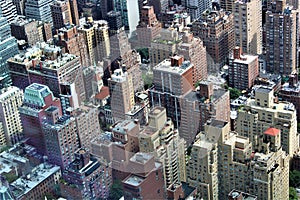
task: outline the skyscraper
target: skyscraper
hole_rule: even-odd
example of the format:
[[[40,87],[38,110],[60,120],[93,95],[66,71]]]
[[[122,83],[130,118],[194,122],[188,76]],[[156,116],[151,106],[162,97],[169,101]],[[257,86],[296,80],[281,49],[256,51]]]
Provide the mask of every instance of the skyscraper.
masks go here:
[[[6,18],[9,24],[10,23],[15,19],[16,16],[17,18],[17,13],[16,6],[14,5],[12,0],[5,0],[1,1],[0,9],[2,10],[2,16]]]
[[[59,29],[65,26],[65,24],[73,24],[72,19],[69,2],[68,0],[56,0],[51,4],[50,5],[52,18],[53,22],[53,26],[55,29]]]
[[[0,61],[0,88],[2,88],[10,85],[11,81],[8,68],[6,63],[9,58],[17,54],[18,52],[18,48],[17,43],[15,38],[11,36],[11,32],[10,27],[6,18],[2,15],[2,11],[0,9],[0,56],[1,54]]]
[[[226,60],[234,47],[235,42],[234,37],[235,37],[234,28],[234,17],[232,13],[223,11],[224,10],[217,10],[216,8],[205,11],[202,15],[197,21],[193,22],[191,30],[195,36],[200,37],[203,42],[204,46],[208,47],[210,48],[206,48],[208,55],[208,73],[213,73],[218,72],[221,67],[226,64]]]
[[[46,156],[45,138],[42,129],[42,123],[43,119],[46,115],[45,110],[50,107],[56,107],[58,110],[58,116],[62,116],[61,109],[61,104],[59,99],[54,97],[53,94],[47,86],[35,83],[25,88],[24,97],[24,102],[20,109],[20,115],[23,127],[24,138],[27,139],[27,143],[37,148],[38,152]]]
[[[45,22],[51,22],[52,24],[52,19],[50,5],[52,2],[52,0],[27,0],[25,4],[25,14],[27,18],[30,18]]]
[[[286,75],[296,72],[296,68],[298,63],[297,49],[299,45],[297,29],[299,25],[298,18],[298,11],[293,9],[293,7],[286,5],[286,0],[273,0],[268,9],[266,13],[266,22],[264,27],[266,34],[266,41],[265,45],[266,49],[266,56],[267,72],[274,73]]]
[[[77,0],[68,0],[69,2],[70,10],[72,19],[72,23],[77,26],[79,26],[79,16],[78,9]]]
[[[111,104],[112,118],[113,116],[115,123],[119,120],[123,120],[127,119],[125,114],[130,111],[133,107],[135,103],[134,98],[134,91],[131,76],[126,73],[123,73],[122,69],[116,69],[112,75],[110,79],[108,79],[108,84],[110,92],[111,100]]]
[[[261,0],[243,0],[239,1],[236,1],[233,6],[235,7],[233,11],[234,15],[235,36],[236,46],[240,46],[245,53],[256,55],[262,53],[262,6],[259,6],[262,4]]]

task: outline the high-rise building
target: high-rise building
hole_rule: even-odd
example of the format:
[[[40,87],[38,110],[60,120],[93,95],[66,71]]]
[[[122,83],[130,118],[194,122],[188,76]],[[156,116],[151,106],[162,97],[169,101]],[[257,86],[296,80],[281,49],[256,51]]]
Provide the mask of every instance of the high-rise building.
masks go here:
[[[59,108],[53,106],[49,106],[45,111],[46,120],[45,118],[42,123],[42,128],[44,136],[45,142],[45,146],[48,159],[50,163],[57,165],[61,167],[61,169],[65,169],[75,158],[74,153],[79,149],[80,145],[78,134],[78,130],[76,122],[74,117],[64,115],[64,116],[59,115]]]
[[[75,154],[75,158],[68,166],[63,173],[63,179],[64,181],[60,184],[62,196],[69,199],[83,199],[104,198],[108,198],[110,188],[112,184],[112,180],[111,169],[105,162],[99,160],[90,154],[90,152],[83,148],[80,148]]]
[[[261,87],[255,91],[255,99],[249,98],[243,108],[239,110],[238,114],[237,123],[237,131],[240,135],[245,137],[249,137],[253,144],[253,148],[256,152],[259,144],[257,139],[260,135],[262,133],[271,127],[275,127],[281,131],[281,141],[282,149],[287,152],[291,156],[299,150],[299,136],[297,133],[297,126],[296,111],[294,105],[290,103],[284,102],[274,102],[274,94],[273,90]]]
[[[180,42],[178,31],[170,28],[171,29],[161,29],[160,34],[160,36],[151,41],[151,48],[149,48],[149,55],[152,67],[156,66],[158,64],[164,60],[170,58],[168,57],[174,56],[177,50],[177,47]]]
[[[259,73],[259,67],[258,56],[251,55],[247,54],[243,54],[242,49],[241,47],[236,47],[233,52],[232,56],[229,60],[229,70],[228,68],[229,74],[229,86],[241,90],[247,90],[251,88],[254,84],[255,79],[258,77]]]
[[[152,6],[154,10],[154,12],[159,18],[160,20],[160,16],[167,11],[168,11],[169,5],[169,1],[167,0],[148,0],[147,3],[147,5]]]
[[[199,19],[204,11],[211,8],[212,6],[212,0],[186,0],[186,4],[188,11],[188,12],[191,17],[193,21]]]
[[[23,101],[23,92],[19,88],[11,86],[12,87],[5,88],[0,91],[0,120],[2,123],[7,145],[13,145],[18,142],[22,139],[23,133],[22,135],[23,130],[20,117],[19,111],[19,107],[22,105]]]
[[[235,7],[233,11],[234,15],[235,36],[236,46],[240,46],[245,53],[256,55],[262,53],[262,6],[257,6],[262,4],[261,0],[243,0],[239,1],[236,1],[233,6]]]
[[[125,28],[125,30],[129,30],[128,38],[129,37],[131,37],[132,33],[135,31],[137,26],[139,22],[139,13],[138,2],[136,1],[118,0],[112,0],[113,2],[114,7],[114,11],[120,12],[122,18],[122,22]]]
[[[223,11],[223,10],[212,9],[207,11],[203,13],[199,20],[193,22],[191,30],[195,36],[200,37],[203,42],[204,46],[206,46],[208,65],[208,73],[214,73],[219,71],[220,67],[226,64],[226,60],[233,49],[235,44],[234,35],[235,35],[234,30],[234,17],[232,13]]]
[[[181,138],[179,136],[178,130],[174,128],[174,125],[171,119],[167,119],[166,111],[165,108],[159,107],[155,107],[149,114],[149,125],[142,130],[139,135],[139,140],[140,152],[151,153],[155,155],[156,159],[163,163],[164,169],[165,187],[167,188],[171,185],[176,183],[185,182],[186,180],[185,157],[185,141]]]
[[[138,43],[137,46],[141,48],[147,48],[151,47],[151,41],[155,38],[159,36],[161,28],[161,24],[157,19],[152,6],[144,6],[142,9],[139,23],[136,30]]]
[[[12,1],[16,8],[17,14],[17,15],[21,15],[25,16],[25,4],[26,0],[12,0]]]
[[[163,167],[161,163],[155,161],[154,156],[150,154],[146,153],[139,153],[141,152],[135,154],[131,159],[130,157],[129,166],[131,169],[131,174],[124,179],[122,183],[124,190],[124,200],[128,200],[136,198],[149,199],[155,199],[160,200],[165,199],[164,179],[163,172]]]
[[[10,23],[17,17],[17,13],[16,6],[14,5],[12,0],[4,0],[2,1],[1,2],[0,8],[2,11],[2,16],[6,18],[8,23]]]
[[[55,45],[62,47],[62,52],[64,53],[73,54],[79,57],[81,65],[87,67],[85,66],[89,66],[90,62],[88,52],[87,45],[85,41],[84,34],[80,33],[75,25],[68,25],[58,30],[58,33],[54,38]]]
[[[96,60],[99,61],[103,61],[103,59],[108,58],[110,55],[110,44],[109,31],[108,22],[103,20],[98,20],[100,21],[94,21],[94,28],[95,34],[94,34],[96,46]]]
[[[72,112],[72,116],[75,117],[76,124],[80,143],[80,146],[86,149],[91,149],[90,145],[93,138],[97,138],[100,134],[101,132],[99,120],[98,115],[99,113],[97,107],[90,105],[81,105],[79,108]]]
[[[266,34],[266,41],[265,45],[266,51],[266,61],[267,71],[271,73],[275,73],[279,74],[288,75],[296,72],[298,61],[297,51],[299,44],[298,42],[297,29],[299,25],[298,18],[298,11],[293,9],[293,7],[286,5],[286,0],[274,0],[266,13],[266,21],[265,25],[264,30]]]
[[[16,55],[18,52],[18,48],[17,43],[15,38],[11,36],[11,32],[10,27],[6,18],[2,15],[2,11],[0,9],[0,48],[0,56],[1,54],[0,61],[0,88],[6,87],[10,85],[11,85],[11,80],[9,75],[9,71],[7,65],[7,60],[12,56]]]
[[[38,42],[43,42],[44,40],[43,34],[40,34],[39,27],[39,22],[31,19],[27,19],[23,16],[17,16],[14,21],[10,24],[12,36],[13,36],[18,40],[25,40],[30,46],[34,45]]]
[[[234,5],[236,1],[237,0],[219,0],[220,6],[223,10],[230,12],[234,12]]]
[[[78,9],[77,0],[68,0],[69,2],[71,15],[72,19],[72,23],[77,26],[79,26],[79,16]]]
[[[21,120],[23,127],[24,138],[27,139],[27,143],[35,147],[40,154],[46,155],[45,140],[44,135],[42,131],[42,120],[46,115],[45,110],[49,107],[55,107],[59,110],[57,115],[61,116],[61,107],[60,100],[54,97],[53,94],[47,86],[35,83],[34,83],[29,86],[25,88],[24,97],[24,103],[19,109]]]
[[[62,54],[60,48],[56,46],[43,43],[38,43],[35,47],[27,49],[26,51],[21,53],[10,59],[9,63],[9,67],[11,75],[13,81],[13,85],[23,89],[27,84],[34,83],[47,84],[56,97],[59,97],[59,95],[65,93],[62,89],[61,85],[73,85],[74,89],[73,96],[74,97],[73,101],[76,101],[79,106],[81,102],[85,100],[85,94],[83,77],[82,68],[80,64],[79,57],[72,54]]]
[[[59,29],[65,26],[65,24],[73,24],[72,19],[69,2],[68,0],[56,0],[51,4],[50,5],[52,18],[53,22],[53,26],[55,29]]]
[[[50,5],[52,2],[52,0],[27,0],[25,4],[25,16],[28,18],[30,18],[45,22],[49,22],[52,23],[52,19]]]
[[[253,141],[249,138],[241,136],[234,132],[229,131],[230,127],[228,122],[213,120],[206,125],[204,132],[199,134],[192,148],[187,172],[188,182],[193,186],[197,187],[201,198],[213,200],[222,199],[227,199],[229,194],[233,189],[247,192],[263,199],[288,199],[289,156],[282,150],[280,142],[281,131],[274,128],[270,128],[263,132],[259,138],[256,138],[259,143],[257,151],[253,145]]]
[[[207,60],[206,56],[207,52],[206,51],[206,47],[204,47],[203,42],[200,38],[195,37],[194,38],[192,33],[190,33],[186,32],[182,37],[182,43],[179,44],[177,53],[180,55],[183,55],[185,59],[190,60],[190,61],[194,66],[194,73],[193,71],[194,77],[194,83],[193,81],[194,87],[198,81],[206,79],[208,75],[207,72]]]
[[[131,110],[135,103],[134,98],[134,91],[132,82],[132,78],[127,72],[123,73],[122,69],[116,69],[112,75],[110,79],[108,79],[108,84],[110,92],[111,100],[111,109],[114,120],[116,122],[119,120],[123,120],[127,119],[125,114]]]

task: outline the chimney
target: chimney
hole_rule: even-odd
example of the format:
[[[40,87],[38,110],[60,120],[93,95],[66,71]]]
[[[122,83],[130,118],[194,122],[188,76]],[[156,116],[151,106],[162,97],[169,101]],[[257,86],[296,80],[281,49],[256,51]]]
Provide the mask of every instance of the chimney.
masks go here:
[[[184,60],[183,56],[174,56],[172,57],[171,58],[171,66],[174,67],[176,66],[177,67],[181,66]]]
[[[235,59],[241,59],[242,51],[243,50],[239,47],[237,45],[234,49],[234,56],[233,54],[234,58]]]

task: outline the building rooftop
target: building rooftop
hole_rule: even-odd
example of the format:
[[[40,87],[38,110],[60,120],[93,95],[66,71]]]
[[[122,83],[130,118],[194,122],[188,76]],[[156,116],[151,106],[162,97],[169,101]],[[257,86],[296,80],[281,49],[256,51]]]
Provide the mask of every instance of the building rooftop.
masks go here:
[[[126,178],[123,182],[126,184],[133,186],[139,186],[145,179],[144,177],[140,177],[135,175],[130,175],[130,176]]]
[[[130,159],[130,161],[144,164],[153,158],[153,155],[152,155],[148,153],[139,152],[137,153],[133,156]]]
[[[42,107],[46,105],[46,103],[44,100],[45,97],[49,95],[53,96],[52,97],[53,100],[54,98],[53,94],[51,91],[47,86],[41,84],[35,83],[32,84],[25,88],[24,97],[24,102],[31,104],[37,105]]]
[[[105,86],[103,86],[100,91],[101,92],[95,95],[95,99],[102,100],[109,97],[110,96],[109,91],[109,87]]]
[[[14,97],[15,95],[19,93],[19,94],[23,94],[23,93],[19,88],[14,86],[10,86],[10,87],[2,89],[0,92],[0,102],[6,101],[7,100],[11,98],[9,97]]]
[[[60,171],[60,167],[58,166],[53,166],[49,164],[45,163],[42,163],[32,170],[32,172],[24,177],[21,177],[11,184],[12,188],[11,190],[15,197],[19,198],[24,195],[37,186],[49,177],[59,171]]]
[[[229,194],[228,196],[233,199],[248,200],[257,200],[257,197],[253,195],[246,193],[236,190],[232,190]]]
[[[135,127],[138,125],[132,120],[125,120],[120,122],[116,124],[115,124],[112,130],[113,132],[117,132],[120,133],[125,134],[130,131]]]
[[[255,61],[256,60],[258,60],[258,56],[251,55],[247,54],[244,54],[240,55],[241,59],[234,59],[232,56],[231,60],[232,58],[234,63],[245,64],[249,64]]]
[[[280,134],[280,130],[275,128],[268,128],[264,133],[264,134],[272,136],[278,136],[276,135]]]
[[[176,74],[182,75],[183,74],[187,71],[193,67],[193,63],[192,65],[190,61],[183,61],[181,66],[171,66],[171,59],[166,59],[154,67],[154,70],[158,71],[162,71],[164,72]]]
[[[300,92],[300,81],[298,81],[298,83],[293,86],[291,86],[288,82],[283,84],[281,90],[282,91],[290,92],[294,92],[299,94]]]

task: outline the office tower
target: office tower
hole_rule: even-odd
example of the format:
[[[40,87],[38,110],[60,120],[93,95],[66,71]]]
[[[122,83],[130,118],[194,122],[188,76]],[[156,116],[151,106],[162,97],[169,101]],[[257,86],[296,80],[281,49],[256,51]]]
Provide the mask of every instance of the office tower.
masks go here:
[[[124,27],[122,23],[122,20],[120,12],[110,11],[107,15],[107,20],[109,28],[110,46],[110,60],[113,61],[123,55],[130,50],[131,50],[131,46],[128,40],[127,34],[125,32]]]
[[[152,67],[153,66],[155,66],[164,60],[170,58],[168,57],[174,56],[177,50],[177,48],[178,44],[182,41],[179,39],[179,35],[176,29],[161,29],[160,33],[160,37],[158,37],[151,41],[151,48],[149,48],[149,55]]]
[[[111,99],[111,108],[112,116],[115,122],[119,120],[123,120],[126,118],[125,114],[131,110],[135,103],[134,98],[134,91],[132,81],[132,77],[125,72],[124,74],[122,70],[123,69],[116,69],[113,74],[112,74],[110,79],[108,79],[108,83]]]
[[[62,170],[66,168],[74,159],[74,153],[78,150],[80,146],[80,142],[78,136],[78,129],[75,118],[66,115],[62,116],[59,112],[60,112],[59,108],[51,106],[44,110],[46,119],[43,119],[42,125],[42,129],[44,136],[45,142],[46,154],[50,163],[60,166]]]
[[[47,163],[43,163],[33,168],[31,172],[27,174],[23,178],[23,176],[19,178],[10,185],[11,191],[15,199],[44,199],[46,195],[47,194],[51,194],[55,192],[55,186],[59,184],[59,181],[61,177],[61,171],[59,167],[58,166],[54,166]]]
[[[54,0],[27,0],[25,4],[25,16],[28,18],[30,18],[45,22],[49,22],[52,23],[52,19],[50,5],[53,1]]]
[[[203,42],[200,38],[194,37],[192,33],[190,33],[186,32],[182,37],[182,43],[179,44],[177,53],[180,55],[183,55],[185,59],[190,60],[190,61],[194,66],[194,73],[193,71],[194,77],[194,86],[198,81],[206,79],[208,75],[207,72],[207,64],[206,51],[206,47],[204,47]]]
[[[83,199],[104,198],[108,198],[110,189],[112,182],[111,168],[109,168],[107,164],[99,160],[90,154],[90,152],[83,148],[80,148],[75,154],[75,158],[68,166],[63,173],[63,180],[61,184],[60,184],[62,196],[69,199]]]
[[[130,38],[132,34],[136,29],[137,26],[139,22],[139,14],[138,1],[134,1],[118,0],[112,0],[113,2],[114,7],[114,11],[120,12],[122,18],[122,22],[125,28],[125,30],[128,30],[128,37]]]
[[[13,36],[18,40],[25,40],[30,46],[34,45],[38,42],[40,42],[44,41],[44,39],[43,34],[40,34],[39,29],[39,22],[31,19],[24,19],[26,18],[22,16],[18,16],[10,25],[11,29],[12,36]]]
[[[155,161],[154,156],[150,154],[146,153],[136,153],[131,159],[130,157],[129,165],[132,170],[130,175],[125,178],[122,183],[124,190],[124,199],[129,200],[134,198],[153,199],[162,200],[160,199],[165,199],[164,179],[163,174],[163,167],[161,163]]]
[[[142,9],[142,10],[139,23],[136,30],[138,42],[137,46],[140,48],[147,48],[151,47],[151,42],[154,38],[158,37],[161,29],[161,24],[157,19],[152,6],[144,6]]]
[[[25,4],[26,0],[12,0],[12,1],[16,8],[17,15],[21,15],[25,16]]]
[[[286,1],[285,0],[281,0],[276,1],[274,0],[266,13],[266,22],[264,27],[266,34],[266,41],[265,45],[266,49],[266,57],[267,71],[271,73],[275,73],[284,75],[288,75],[296,72],[296,68],[298,63],[297,49],[299,44],[298,45],[297,27],[299,26],[298,17],[298,12],[291,7],[285,5]]]
[[[3,124],[4,123],[0,122],[0,146],[3,147],[7,145],[6,136],[4,132]]]
[[[58,34],[54,36],[54,41],[55,45],[59,46],[62,48],[62,52],[64,53],[73,54],[79,57],[81,65],[84,66],[89,66],[89,58],[87,46],[85,41],[84,34],[80,33],[75,25],[68,25],[58,30]]]
[[[70,9],[71,15],[72,20],[71,20],[74,25],[79,26],[79,16],[78,9],[77,0],[68,0],[69,2]]]
[[[0,63],[0,88],[6,87],[10,85],[11,85],[11,80],[9,75],[9,71],[7,67],[7,60],[12,56],[16,55],[18,52],[18,48],[17,43],[15,38],[11,36],[11,31],[8,22],[4,16],[3,18],[2,12],[0,9],[0,48],[0,56],[1,54]]]
[[[2,1],[1,2],[0,8],[2,11],[2,16],[6,18],[8,23],[10,23],[15,19],[13,18],[17,17],[17,13],[16,6],[14,5],[12,0],[4,0]]]
[[[2,89],[0,92],[0,120],[2,123],[7,145],[13,145],[18,142],[22,139],[22,135],[23,130],[20,118],[19,109],[23,102],[23,93],[19,88],[12,86],[10,86],[10,87]]]
[[[240,1],[236,1],[233,6],[234,7],[233,14],[234,12],[235,30],[235,37],[236,45],[242,48],[243,52],[250,54],[257,55],[262,53],[262,6],[259,6],[262,4],[261,0],[244,0]]]
[[[103,88],[103,87],[107,87],[103,85],[103,79],[102,81],[103,73],[103,69],[100,65],[100,67],[89,66],[91,67],[84,68],[83,70],[85,86],[86,95],[88,99],[91,99],[95,98],[95,95],[99,94]]]
[[[207,53],[208,53],[207,57],[208,63],[208,73],[214,73],[219,71],[220,67],[226,64],[226,60],[228,57],[229,53],[233,50],[235,42],[234,37],[234,17],[232,13],[226,12],[222,10],[218,10],[212,9],[214,10],[208,10],[202,14],[199,20],[193,22],[191,30],[195,36],[200,37],[203,42],[204,46],[208,47],[210,48],[206,48]]]
[[[101,132],[99,120],[98,115],[99,113],[97,107],[90,105],[83,105],[79,107],[79,108],[72,112],[72,116],[76,117],[75,118],[80,144],[80,146],[89,150],[90,149],[90,144],[92,139],[97,137],[99,136]]]
[[[270,127],[274,127],[281,130],[281,141],[282,149],[287,152],[291,156],[298,151],[299,147],[299,137],[297,134],[297,126],[296,111],[293,104],[285,102],[274,102],[274,94],[273,90],[261,87],[255,91],[255,99],[251,99],[249,98],[243,108],[239,110],[238,114],[237,123],[237,131],[241,136],[249,137],[253,144],[253,148],[256,152],[258,144],[257,138],[258,138],[260,134]]]
[[[34,83],[25,88],[24,96],[24,100],[23,104],[19,109],[21,120],[23,127],[24,138],[27,139],[27,143],[35,147],[40,154],[46,155],[45,143],[45,139],[42,130],[42,120],[46,115],[45,111],[48,107],[52,106],[56,106],[59,111],[59,115],[61,116],[61,107],[60,100],[54,97],[53,94],[47,86],[35,83]]]
[[[240,90],[247,90],[251,88],[254,84],[255,79],[258,77],[259,73],[259,67],[258,56],[251,55],[247,54],[243,54],[242,49],[241,47],[236,47],[233,51],[233,55],[229,59],[229,70],[228,68],[229,74],[229,86],[233,88],[236,88]]]
[[[166,109],[161,107],[156,107],[150,111],[149,116],[149,125],[142,130],[139,135],[139,140],[140,152],[150,153],[154,154],[156,159],[163,163],[164,168],[165,188],[167,188],[172,185],[178,183],[186,181],[185,156],[185,143],[184,139],[180,138],[179,135],[178,130],[174,128],[174,125],[171,119],[167,119]]]
[[[50,4],[53,26],[55,29],[59,29],[65,26],[65,24],[73,24],[72,19],[69,2],[68,0],[64,1],[65,0],[56,0],[51,4]]]
[[[204,12],[208,9],[211,9],[212,5],[212,1],[210,0],[186,0],[186,3],[189,15],[191,16],[192,21],[196,20],[200,18],[203,12]]]
[[[101,14],[101,19],[103,19],[107,20],[107,13],[113,10],[114,7],[113,2],[115,1],[109,0],[104,0],[100,2]]]

